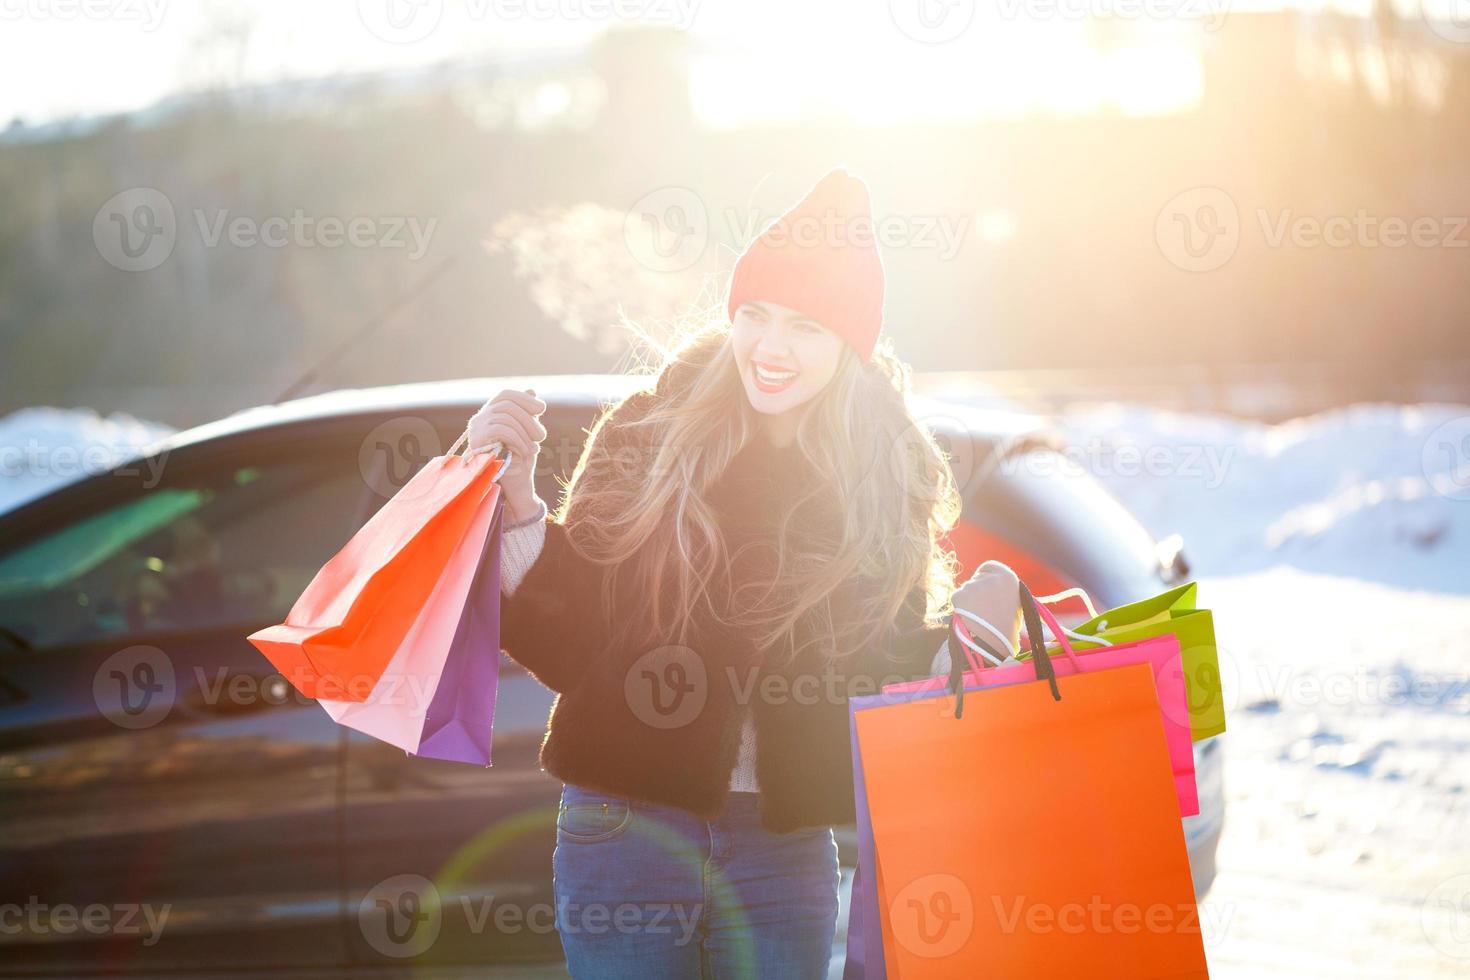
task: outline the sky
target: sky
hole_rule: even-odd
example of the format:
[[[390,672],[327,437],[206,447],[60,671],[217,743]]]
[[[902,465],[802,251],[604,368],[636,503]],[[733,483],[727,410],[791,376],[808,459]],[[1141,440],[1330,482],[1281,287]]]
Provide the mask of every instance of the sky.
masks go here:
[[[697,112],[718,124],[792,108],[791,92],[800,91],[803,109],[830,105],[872,122],[917,115],[949,116],[970,111],[1080,110],[1108,101],[1145,111],[1188,103],[1195,95],[1197,50],[1232,14],[1290,3],[1297,8],[1365,11],[1370,0],[918,0],[860,0],[854,4],[794,3],[786,0],[164,0],[0,0],[0,128],[18,116],[28,123],[143,108],[171,93],[212,83],[253,83],[575,48],[616,23],[667,23],[694,35],[712,55],[694,73]],[[1128,22],[1134,42],[1122,51],[1099,51],[1087,40],[1087,14],[1111,16]],[[743,76],[738,86],[712,83],[731,74],[718,63],[721,57],[737,59]],[[1463,4],[1467,0],[1424,0],[1434,4]]]

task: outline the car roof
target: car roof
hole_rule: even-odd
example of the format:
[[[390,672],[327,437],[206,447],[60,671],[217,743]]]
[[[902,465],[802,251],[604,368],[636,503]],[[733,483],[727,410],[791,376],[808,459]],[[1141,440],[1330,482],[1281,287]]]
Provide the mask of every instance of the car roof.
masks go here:
[[[169,435],[139,450],[147,455],[274,428],[329,419],[458,410],[468,415],[494,394],[505,389],[532,389],[551,405],[586,409],[590,415],[599,405],[612,403],[653,382],[652,375],[614,374],[579,374],[479,377],[339,389],[285,401],[243,409],[225,417]],[[937,432],[966,432],[996,444],[1041,436],[1049,429],[1044,418],[1027,412],[968,406],[954,400],[913,396],[910,402],[917,416]]]

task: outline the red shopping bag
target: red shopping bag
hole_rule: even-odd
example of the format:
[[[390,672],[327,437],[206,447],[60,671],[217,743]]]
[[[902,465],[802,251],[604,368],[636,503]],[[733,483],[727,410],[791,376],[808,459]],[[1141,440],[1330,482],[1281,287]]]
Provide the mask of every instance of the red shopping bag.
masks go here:
[[[433,458],[389,500],[315,576],[290,610],[284,623],[257,631],[247,637],[295,687],[308,697],[360,702],[367,699],[414,622],[486,495],[493,492],[500,461],[487,454],[455,455],[459,441],[447,455]]]

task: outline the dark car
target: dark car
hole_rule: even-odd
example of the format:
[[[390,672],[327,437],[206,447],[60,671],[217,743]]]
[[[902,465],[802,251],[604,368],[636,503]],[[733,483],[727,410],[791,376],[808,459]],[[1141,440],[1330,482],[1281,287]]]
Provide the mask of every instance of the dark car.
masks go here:
[[[251,971],[359,966],[504,965],[510,974],[561,956],[552,918],[551,858],[559,783],[538,768],[537,753],[553,695],[502,656],[492,769],[417,758],[339,725],[289,686],[245,637],[280,620],[317,570],[423,461],[446,450],[484,399],[504,387],[533,388],[549,403],[538,491],[555,502],[599,407],[631,390],[631,379],[592,376],[467,380],[336,392],[251,410],[175,435],[137,459],[55,490],[0,517],[0,974]],[[1158,593],[1183,573],[1176,549],[1164,554],[1136,521],[1090,477],[1066,471],[1036,418],[925,403],[919,411],[950,454],[968,504],[953,540],[966,571],[990,556],[1006,560],[1041,594],[1080,584],[1104,608]],[[1202,814],[1185,820],[1198,892],[1209,887],[1223,814],[1219,738],[1196,745]],[[842,831],[843,863],[853,863],[852,834]]]

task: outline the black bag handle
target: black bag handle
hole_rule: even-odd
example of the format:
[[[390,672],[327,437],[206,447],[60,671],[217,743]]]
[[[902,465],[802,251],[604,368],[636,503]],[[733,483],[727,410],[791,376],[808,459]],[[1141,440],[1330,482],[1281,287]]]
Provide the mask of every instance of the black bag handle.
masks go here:
[[[1026,628],[1037,680],[1045,679],[1048,683],[1054,700],[1061,701],[1061,696],[1053,664],[1046,650],[1042,622],[1035,598],[1023,581],[1019,586],[1019,600]],[[953,655],[952,651],[949,677],[947,689],[956,696],[954,716],[957,720],[962,717],[964,694],[963,674],[967,658]],[[980,645],[1000,659],[1006,658],[980,637],[972,637]]]

